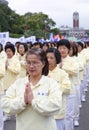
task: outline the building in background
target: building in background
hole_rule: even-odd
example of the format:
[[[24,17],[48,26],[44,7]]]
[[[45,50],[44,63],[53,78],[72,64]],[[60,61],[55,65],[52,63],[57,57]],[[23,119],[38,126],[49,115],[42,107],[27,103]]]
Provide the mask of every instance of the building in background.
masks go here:
[[[79,29],[79,13],[77,11],[73,13],[73,29]]]
[[[79,14],[76,10],[74,13],[73,11],[73,27],[63,26],[60,27],[60,33],[68,36],[73,37],[80,38],[89,37],[89,29],[85,29],[80,27],[79,24]]]

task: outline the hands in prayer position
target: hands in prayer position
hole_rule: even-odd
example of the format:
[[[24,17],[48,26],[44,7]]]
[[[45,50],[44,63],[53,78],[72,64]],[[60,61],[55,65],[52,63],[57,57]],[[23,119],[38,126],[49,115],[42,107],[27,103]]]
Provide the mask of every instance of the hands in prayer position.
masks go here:
[[[29,83],[27,83],[25,88],[24,99],[25,103],[27,104],[31,104],[33,99],[33,92],[32,91]]]

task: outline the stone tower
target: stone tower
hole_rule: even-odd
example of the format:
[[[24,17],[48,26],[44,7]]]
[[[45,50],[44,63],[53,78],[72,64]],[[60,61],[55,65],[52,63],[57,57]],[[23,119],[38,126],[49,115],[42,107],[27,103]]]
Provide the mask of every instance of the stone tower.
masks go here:
[[[78,12],[74,12],[73,15],[73,28],[75,29],[79,29],[79,13]]]

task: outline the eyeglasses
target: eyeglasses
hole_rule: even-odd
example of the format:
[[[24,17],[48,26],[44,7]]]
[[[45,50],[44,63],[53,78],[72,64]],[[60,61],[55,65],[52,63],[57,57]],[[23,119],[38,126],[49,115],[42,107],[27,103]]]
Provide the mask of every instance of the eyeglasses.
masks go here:
[[[33,65],[31,66],[36,66],[40,65],[41,62],[33,61],[35,62],[28,62],[27,60],[26,64],[30,66]]]

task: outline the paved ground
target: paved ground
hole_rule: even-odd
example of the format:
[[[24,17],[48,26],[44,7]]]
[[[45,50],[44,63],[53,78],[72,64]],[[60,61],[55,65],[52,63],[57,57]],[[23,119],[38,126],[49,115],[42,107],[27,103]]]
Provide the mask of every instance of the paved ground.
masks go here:
[[[16,126],[15,118],[11,118],[13,119],[10,121],[6,121],[4,125],[4,130],[15,130],[15,124]]]
[[[80,118],[79,123],[80,121],[80,126],[79,127],[75,127],[75,130],[89,130],[89,91],[87,92],[86,93],[86,102],[82,102],[82,107],[80,112],[81,114],[80,113]],[[13,117],[11,121],[6,121],[4,126],[4,130],[15,130],[15,120]]]
[[[79,127],[75,127],[75,130],[89,130],[89,90],[88,90],[88,92],[86,92],[86,102],[82,102],[82,107],[80,112],[80,120],[79,121],[80,122],[80,126]],[[88,88],[89,89],[89,88]]]

